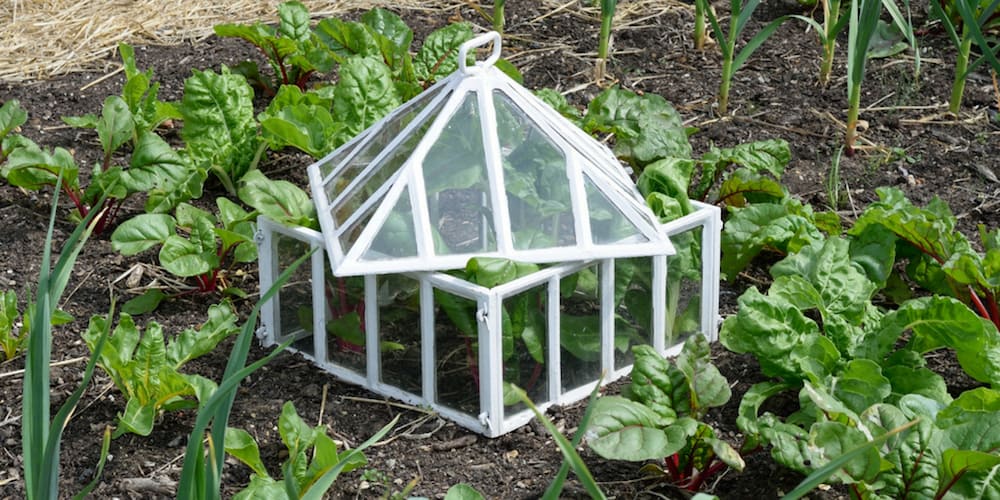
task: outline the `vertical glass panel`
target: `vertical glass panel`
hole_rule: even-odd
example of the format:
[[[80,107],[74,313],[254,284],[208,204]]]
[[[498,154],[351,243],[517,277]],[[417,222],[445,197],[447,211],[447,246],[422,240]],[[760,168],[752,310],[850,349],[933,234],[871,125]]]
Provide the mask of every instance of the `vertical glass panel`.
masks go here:
[[[342,171],[325,186],[328,200],[332,203],[403,130],[430,102],[433,97],[420,95],[415,100],[421,101],[415,106],[409,108],[382,124],[380,128],[363,141],[363,145]],[[447,101],[446,96],[423,119],[392,151],[366,173],[366,177],[356,187],[352,188],[353,194],[347,197],[335,207],[338,212],[352,212],[398,171],[410,156],[436,118],[438,111]]]
[[[380,381],[417,395],[422,394],[421,367],[421,344],[419,295],[419,281],[402,275],[384,275],[377,277],[377,287],[379,351],[381,371],[379,375]]]
[[[435,370],[437,403],[471,415],[478,415],[480,411],[479,386],[480,388],[478,326],[476,318],[477,302],[439,289],[434,289],[434,298],[436,306],[435,325]]]
[[[413,215],[409,195],[409,188],[403,190],[394,207],[380,227],[371,244],[362,256],[362,260],[381,260],[402,257],[411,257],[417,255],[417,249]]]
[[[667,259],[667,278],[665,327],[666,337],[664,346],[668,348],[682,342],[690,335],[702,330],[701,319],[702,261],[701,252],[702,226],[697,226],[689,230],[669,235],[677,253]]]
[[[434,246],[436,254],[468,253],[487,250],[495,250],[495,237],[492,226],[489,222],[489,186],[480,114],[475,92],[469,92],[456,112],[452,115],[424,159],[422,171],[424,178],[430,221],[435,235]]]
[[[593,244],[612,244],[627,239],[631,242],[648,241],[638,228],[609,200],[601,190],[597,188],[589,176],[584,175],[584,182],[587,198]]]
[[[615,302],[616,306],[615,333],[614,366],[616,370],[624,368],[633,363],[632,346],[640,344],[651,344],[652,291],[652,259],[645,257],[624,259],[615,259]]]
[[[314,350],[311,334],[313,330],[312,313],[312,293],[311,268],[308,261],[298,268],[276,295],[278,318],[274,340],[278,342],[282,342],[293,336],[305,336],[293,346],[299,350],[312,354]],[[276,251],[275,262],[275,279],[296,260],[310,251],[310,243],[273,231],[272,235],[274,247]]]
[[[504,316],[502,338],[503,352],[502,356],[504,385],[512,384],[524,389],[531,400],[537,404],[545,403],[548,399],[548,380],[546,367],[548,362],[546,305],[547,287],[544,284],[503,300]],[[522,403],[516,402],[509,405],[505,403],[505,413],[509,415],[527,408]]]
[[[595,264],[561,279],[560,284],[561,303],[560,308],[560,357],[561,389],[563,393],[598,380],[601,373],[601,308],[599,278],[599,267]]]
[[[326,333],[328,362],[347,368],[362,374],[366,374],[365,337],[365,328],[364,277],[333,277],[327,260],[325,275]]]
[[[574,245],[576,240],[566,156],[527,115],[502,92],[494,90],[493,99],[496,112],[497,130],[501,151],[504,179],[509,208],[514,248],[522,250]]]

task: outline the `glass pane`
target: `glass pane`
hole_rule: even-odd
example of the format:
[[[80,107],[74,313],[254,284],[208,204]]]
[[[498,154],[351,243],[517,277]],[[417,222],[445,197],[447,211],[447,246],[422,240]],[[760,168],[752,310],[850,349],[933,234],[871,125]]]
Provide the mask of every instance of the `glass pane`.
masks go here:
[[[444,405],[471,415],[478,415],[480,406],[479,391],[478,323],[476,320],[477,302],[439,289],[434,289],[434,298],[437,310],[435,320],[435,368],[437,403]]]
[[[700,304],[701,300],[702,270],[701,247],[702,226],[697,226],[689,230],[669,236],[677,251],[675,255],[668,257],[665,327],[666,337],[665,348],[681,343],[690,335],[702,330]]]
[[[312,313],[312,295],[311,268],[308,261],[298,268],[276,295],[278,316],[277,321],[277,330],[274,335],[275,342],[282,342],[293,336],[307,334],[313,332]],[[311,244],[278,232],[272,234],[277,252],[275,260],[275,279],[296,260],[309,252]],[[314,351],[312,336],[307,335],[294,345],[296,349],[310,353]]]
[[[566,156],[523,111],[501,92],[494,91],[493,96],[497,119],[497,130],[503,163],[505,188],[507,192],[514,248],[522,250],[574,245],[576,240]]]
[[[525,390],[531,400],[537,404],[545,403],[548,399],[548,372],[546,368],[549,358],[547,346],[547,327],[546,308],[547,286],[543,285],[528,290],[503,301],[504,312],[506,317],[503,323],[502,346],[503,380],[505,384],[513,384]],[[522,403],[516,402],[510,405],[505,405],[505,413],[509,415],[527,408]]]
[[[325,275],[326,279],[324,292],[326,309],[327,361],[334,364],[350,369],[362,374],[366,374],[364,279],[360,277],[334,277],[330,271],[327,259]]]
[[[357,149],[358,145],[363,142],[363,138],[359,138],[359,140],[346,144],[323,160],[319,167],[321,178],[325,180],[334,170],[340,164]],[[351,179],[345,179],[345,182],[349,182]],[[359,136],[366,133],[362,132]]]
[[[362,260],[382,260],[403,257],[417,256],[417,248],[412,209],[409,196],[409,188],[403,190],[395,205],[373,239],[371,244],[362,256]]]
[[[588,176],[584,174],[584,183],[587,196],[588,208],[593,244],[613,244],[627,239],[631,242],[648,241],[638,228],[623,214],[619,208],[609,201]]]
[[[381,128],[364,141],[364,145],[339,174],[326,185],[328,200],[332,203],[364,170],[403,130],[432,100],[433,95],[425,96],[421,95],[414,99],[420,101],[416,106],[408,108],[383,124]],[[351,212],[395,174],[410,156],[436,117],[440,109],[447,100],[446,96],[436,106],[402,141],[395,146],[393,151],[385,157],[366,174],[366,179],[362,180],[360,185],[352,188],[353,194],[347,197],[336,207],[338,212]],[[434,91],[435,96],[441,91]]]
[[[381,366],[380,381],[417,395],[422,395],[421,366],[421,343],[419,301],[419,281],[402,275],[386,275],[377,277],[378,326]]]
[[[470,92],[456,111],[450,118],[424,159],[422,171],[424,178],[429,215],[433,231],[440,237],[434,237],[435,253],[440,254],[469,253],[477,251],[495,250],[495,236],[488,218],[489,196],[488,178],[480,115],[475,92]]]
[[[615,301],[616,307],[614,365],[615,369],[621,369],[633,364],[632,346],[640,344],[652,344],[651,328],[652,302],[652,259],[645,257],[615,260]]]
[[[599,290],[599,266],[593,265],[561,279],[560,284],[561,303],[560,308],[560,359],[561,389],[563,393],[598,380],[601,373],[601,333],[600,329],[601,313]]]

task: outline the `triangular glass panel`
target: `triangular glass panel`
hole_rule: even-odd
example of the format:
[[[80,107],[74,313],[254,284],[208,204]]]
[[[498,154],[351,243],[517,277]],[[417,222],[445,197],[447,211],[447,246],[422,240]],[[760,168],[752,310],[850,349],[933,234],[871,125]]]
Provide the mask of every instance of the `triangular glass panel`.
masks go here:
[[[395,205],[384,221],[361,258],[367,261],[411,257],[417,256],[417,246],[412,207],[410,201],[409,188],[404,188]]]
[[[351,190],[345,198],[363,199],[369,196],[399,169],[425,134],[431,123],[436,119],[441,107],[448,100],[446,95],[434,103],[436,99],[446,87],[449,95],[452,90],[446,86],[442,86],[433,91],[425,92],[378,124],[344,166],[335,171],[333,176],[324,178],[326,195],[331,204],[347,190]],[[407,127],[419,116],[420,121],[407,132]],[[433,102],[434,108],[420,116]],[[390,146],[391,149],[387,155],[382,155]]]
[[[493,98],[497,124],[496,129],[499,142],[514,249],[525,250],[574,245],[576,240],[570,182],[567,172],[567,159],[565,153],[549,139],[545,133],[510,98],[500,91],[493,91]]]
[[[434,239],[434,253],[441,255],[494,251],[497,245],[490,213],[489,180],[480,113],[475,92],[469,92],[442,129],[439,137],[427,153],[422,163],[429,218]]]
[[[594,183],[588,175],[583,175],[586,193],[592,240],[594,244],[602,245],[618,243],[636,243],[649,241],[639,228],[616,206],[605,195]]]

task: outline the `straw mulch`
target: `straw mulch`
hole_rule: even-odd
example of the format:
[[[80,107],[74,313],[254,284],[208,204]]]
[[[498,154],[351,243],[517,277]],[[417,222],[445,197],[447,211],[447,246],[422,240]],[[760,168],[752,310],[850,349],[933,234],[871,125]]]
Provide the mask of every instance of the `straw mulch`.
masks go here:
[[[213,25],[220,23],[245,23],[257,20],[273,22],[277,19],[276,8],[279,0],[0,0],[0,81],[18,82],[43,80],[56,75],[79,71],[106,70],[108,58],[116,49],[118,43],[167,45],[200,39],[211,34]],[[440,9],[445,0],[302,0],[316,18],[340,15],[349,10],[388,6],[399,9],[428,9],[430,4]]]

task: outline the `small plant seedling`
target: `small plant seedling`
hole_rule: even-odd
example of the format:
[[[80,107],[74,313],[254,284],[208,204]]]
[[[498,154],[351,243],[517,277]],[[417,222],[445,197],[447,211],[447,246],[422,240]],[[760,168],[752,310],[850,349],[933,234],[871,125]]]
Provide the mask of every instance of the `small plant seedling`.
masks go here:
[[[213,350],[217,344],[237,331],[235,314],[226,302],[209,307],[208,321],[197,329],[189,328],[167,341],[162,328],[157,322],[150,322],[143,332],[126,312],[120,315],[118,324],[99,355],[98,364],[110,377],[127,400],[124,411],[118,415],[118,427],[115,432],[115,438],[127,432],[145,436],[150,434],[157,416],[162,412],[197,407],[197,401],[204,401],[215,388],[215,383],[205,377],[179,372],[184,364]],[[109,329],[110,320],[104,316],[93,316],[83,338],[89,348],[95,353],[102,332]]]
[[[256,247],[253,241],[255,226],[252,221],[254,214],[246,211],[228,199],[222,197],[217,198],[218,216],[183,202],[178,206],[174,216],[167,214],[141,214],[121,224],[111,235],[112,248],[124,255],[134,255],[160,245],[159,258],[160,265],[173,275],[184,278],[194,278],[197,282],[196,292],[204,293],[217,291],[224,282],[225,271],[233,264],[251,262],[256,259]]]

